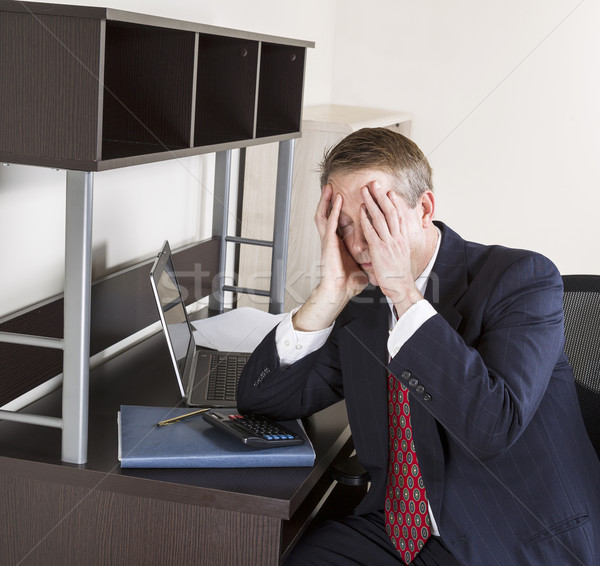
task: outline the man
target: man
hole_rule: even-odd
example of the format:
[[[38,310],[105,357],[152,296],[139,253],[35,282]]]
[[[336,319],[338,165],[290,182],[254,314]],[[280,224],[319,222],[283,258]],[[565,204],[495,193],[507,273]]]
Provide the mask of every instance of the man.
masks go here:
[[[598,484],[600,466],[582,424],[571,370],[563,350],[562,277],[549,260],[533,252],[469,243],[445,225],[433,220],[435,205],[429,164],[414,142],[387,129],[364,129],[349,135],[327,153],[322,164],[322,192],[315,218],[322,242],[322,278],[307,302],[266,337],[245,368],[238,392],[239,408],[283,419],[304,417],[344,398],[358,458],[369,473],[372,487],[351,517],[324,525],[303,538],[290,555],[288,564],[495,566],[599,565],[600,561],[600,501]]]

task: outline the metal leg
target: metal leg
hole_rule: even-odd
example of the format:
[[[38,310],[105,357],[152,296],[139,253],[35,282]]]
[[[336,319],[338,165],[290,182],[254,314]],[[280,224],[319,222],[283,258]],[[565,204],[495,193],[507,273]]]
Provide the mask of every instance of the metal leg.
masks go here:
[[[294,154],[294,139],[285,141],[279,142],[279,149],[277,171],[277,177],[272,259],[271,272],[271,285],[269,313],[278,314],[284,312],[285,286],[287,267],[287,254],[289,234],[292,177]]]
[[[68,171],[66,187],[66,231],[65,256],[64,331],[63,388],[62,408],[63,412],[62,453],[62,461],[80,464],[85,463],[87,459],[88,424],[90,307],[91,295],[91,250],[93,191],[93,177],[91,172]]]
[[[239,159],[237,183],[237,193],[236,197],[237,201],[234,236],[235,237],[226,239],[231,242],[234,239],[241,239],[242,231],[243,204],[245,180],[246,158],[246,148],[244,147],[239,149]],[[233,275],[233,286],[239,286],[239,271],[241,252],[241,247],[238,243],[234,248]],[[232,307],[237,309],[239,293],[234,291],[233,296]]]
[[[213,211],[213,220],[212,235],[220,237],[219,266],[219,271],[217,276],[217,280],[213,283],[213,289],[209,301],[209,311],[212,313],[223,313],[224,292],[227,246],[226,239],[228,227],[228,219],[229,197],[231,170],[231,150],[227,150],[216,153],[215,170],[215,177]]]

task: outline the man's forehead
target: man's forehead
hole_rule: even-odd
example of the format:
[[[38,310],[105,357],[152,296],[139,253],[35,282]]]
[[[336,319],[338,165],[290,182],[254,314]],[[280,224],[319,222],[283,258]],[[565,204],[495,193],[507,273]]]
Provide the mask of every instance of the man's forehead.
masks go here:
[[[357,170],[344,170],[334,172],[329,178],[329,182],[334,189],[344,190],[359,189],[365,186],[371,181],[384,180],[390,177],[388,173],[382,170],[374,169],[359,169]]]

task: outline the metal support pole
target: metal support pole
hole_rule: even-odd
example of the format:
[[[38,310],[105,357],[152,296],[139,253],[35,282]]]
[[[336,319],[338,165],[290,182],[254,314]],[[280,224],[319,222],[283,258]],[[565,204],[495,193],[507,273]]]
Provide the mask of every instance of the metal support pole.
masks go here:
[[[246,147],[239,148],[238,158],[237,179],[235,188],[236,192],[235,228],[233,237],[227,236],[226,238],[228,242],[237,241],[234,247],[233,272],[232,282],[233,286],[239,286],[239,276],[241,252],[241,248],[242,240],[248,240],[241,237],[243,232],[242,225],[245,181],[246,167]],[[239,292],[233,292],[232,297],[232,308],[238,308]]]
[[[294,154],[294,139],[279,142],[279,149],[277,169],[277,178],[275,208],[271,273],[270,303],[269,312],[273,314],[278,314],[284,312],[285,286],[287,267],[287,255],[289,235],[292,177]]]
[[[93,176],[92,172],[68,171],[66,185],[65,281],[64,302],[64,340],[62,418],[63,422],[62,443],[62,461],[81,464],[87,461],[89,384],[89,345],[90,329],[92,222],[93,192]]]
[[[226,150],[216,153],[215,162],[215,175],[212,229],[213,236],[218,236],[220,240],[219,257],[219,271],[213,285],[212,293],[209,299],[209,311],[212,313],[222,313],[224,304],[224,290],[227,248],[226,238],[228,228],[229,198],[231,170],[231,150]]]

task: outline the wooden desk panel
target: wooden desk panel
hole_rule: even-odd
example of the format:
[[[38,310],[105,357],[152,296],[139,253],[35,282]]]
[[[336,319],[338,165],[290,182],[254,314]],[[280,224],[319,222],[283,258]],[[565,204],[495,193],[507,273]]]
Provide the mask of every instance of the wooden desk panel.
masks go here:
[[[120,404],[177,405],[179,397],[164,340],[160,334],[95,370],[90,381],[89,463],[79,466],[60,461],[60,431],[8,422],[0,422],[0,494],[4,511],[0,519],[0,554],[7,564],[33,565],[156,564],[267,565],[279,563],[279,556],[290,549],[320,505],[331,484],[327,471],[335,458],[347,456],[351,449],[344,404],[338,404],[306,420],[305,425],[315,447],[317,458],[314,468],[226,469],[174,469],[121,470],[117,458],[117,435],[116,414]],[[32,405],[28,410],[52,415],[60,411],[60,391]]]
[[[91,356],[102,351],[159,320],[159,316],[150,285],[149,274],[154,258],[101,279],[92,285],[90,347]],[[61,373],[63,360],[63,351],[0,342],[0,406],[11,401],[36,386]],[[181,275],[179,279],[187,306],[212,293],[212,282],[219,268],[219,241],[214,237],[174,251],[174,260]],[[64,336],[63,321],[63,297],[58,297],[26,312],[0,321],[0,331],[60,338]],[[203,272],[203,277],[195,275]]]

